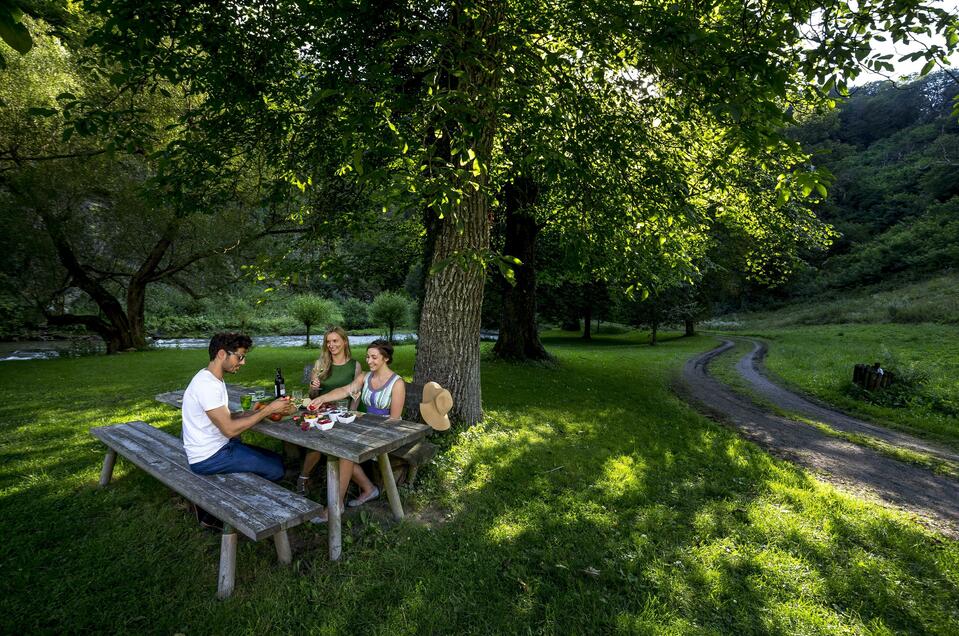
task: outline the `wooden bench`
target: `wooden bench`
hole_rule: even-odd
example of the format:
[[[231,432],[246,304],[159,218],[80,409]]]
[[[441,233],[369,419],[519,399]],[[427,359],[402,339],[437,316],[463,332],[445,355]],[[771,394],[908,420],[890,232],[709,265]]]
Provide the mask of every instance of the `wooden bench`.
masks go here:
[[[110,482],[117,454],[121,455],[191,502],[204,509],[223,522],[217,596],[224,599],[232,594],[235,583],[237,531],[255,542],[273,536],[279,562],[291,564],[292,556],[287,530],[320,513],[323,506],[251,473],[236,473],[206,476],[198,475],[190,470],[181,440],[140,421],[134,421],[123,424],[93,428],[90,433],[109,448],[105,457],[99,483],[102,488]]]

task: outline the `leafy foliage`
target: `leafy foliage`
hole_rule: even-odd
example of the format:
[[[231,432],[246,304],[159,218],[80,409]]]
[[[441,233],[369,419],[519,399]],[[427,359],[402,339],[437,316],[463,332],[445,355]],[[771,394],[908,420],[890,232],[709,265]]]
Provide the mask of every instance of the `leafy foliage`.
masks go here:
[[[358,299],[350,297],[343,300],[340,304],[342,309],[343,319],[343,326],[349,330],[363,328],[369,326],[369,305]]]
[[[898,87],[882,84],[867,85],[834,112],[810,121],[795,131],[797,136],[813,154],[815,161],[836,176],[830,197],[817,206],[819,215],[841,233],[823,261],[817,262],[822,269],[806,287],[808,294],[830,289],[847,289],[885,280],[892,276],[917,278],[954,266],[957,255],[955,245],[959,235],[956,219],[959,189],[959,127],[948,108],[959,88],[941,72]]]
[[[368,315],[370,324],[387,327],[389,340],[392,341],[395,328],[407,324],[410,320],[413,303],[405,296],[395,292],[383,292],[375,297],[369,307]]]
[[[334,301],[313,295],[306,294],[295,297],[289,302],[289,312],[306,327],[306,346],[310,347],[310,333],[312,325],[318,325],[322,327],[343,323],[343,314],[339,307]]]

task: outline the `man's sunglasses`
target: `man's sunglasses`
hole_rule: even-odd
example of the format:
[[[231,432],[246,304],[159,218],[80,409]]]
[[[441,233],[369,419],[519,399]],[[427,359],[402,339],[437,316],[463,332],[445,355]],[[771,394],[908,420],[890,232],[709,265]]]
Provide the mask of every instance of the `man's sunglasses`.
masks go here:
[[[236,352],[232,351],[227,351],[228,356],[229,355],[235,355],[237,356],[239,361],[242,362],[246,359],[246,354],[237,354]]]

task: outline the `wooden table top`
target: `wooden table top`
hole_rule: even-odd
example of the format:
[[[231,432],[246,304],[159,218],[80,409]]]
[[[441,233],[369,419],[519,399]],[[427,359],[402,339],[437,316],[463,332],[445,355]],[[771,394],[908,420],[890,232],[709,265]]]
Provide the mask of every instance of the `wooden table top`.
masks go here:
[[[346,424],[339,422],[330,430],[322,431],[315,429],[304,431],[289,418],[276,422],[266,419],[249,429],[259,433],[331,455],[356,462],[362,462],[414,442],[426,436],[432,429],[427,425],[409,421],[368,414],[360,414],[353,422]],[[240,410],[240,397],[253,389],[227,384],[230,411]],[[158,401],[181,409],[184,390],[159,394],[154,398]]]

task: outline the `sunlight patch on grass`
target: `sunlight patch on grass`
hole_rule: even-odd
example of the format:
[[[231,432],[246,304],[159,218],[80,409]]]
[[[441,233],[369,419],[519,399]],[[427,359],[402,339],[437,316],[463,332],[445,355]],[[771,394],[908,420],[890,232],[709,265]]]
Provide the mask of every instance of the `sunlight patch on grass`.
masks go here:
[[[626,455],[609,458],[601,468],[601,476],[597,482],[597,486],[612,496],[621,496],[631,491],[642,489],[645,481],[645,466],[643,461],[633,456]]]
[[[195,352],[156,352],[97,359],[32,363],[16,369],[55,389],[57,400],[74,404],[83,414],[64,423],[39,400],[18,394],[8,369],[0,368],[0,435],[5,460],[0,466],[0,529],[8,540],[0,544],[0,632],[50,632],[66,624],[74,631],[102,631],[106,615],[113,631],[185,633],[652,633],[656,634],[946,632],[959,621],[959,543],[938,538],[907,518],[843,495],[698,415],[668,392],[669,379],[688,357],[713,345],[708,338],[676,339],[648,348],[627,334],[600,338],[592,344],[553,335],[548,345],[558,358],[554,367],[519,367],[485,359],[482,378],[487,421],[431,438],[441,449],[413,486],[400,489],[410,520],[398,523],[354,512],[345,516],[343,561],[327,561],[324,528],[306,525],[293,529],[294,565],[279,568],[271,542],[240,542],[237,592],[227,604],[214,600],[219,536],[199,531],[181,499],[146,474],[121,461],[110,488],[95,488],[104,449],[85,432],[96,423],[142,419],[178,434],[178,412],[151,403],[153,393],[181,387],[204,362]],[[269,383],[274,368],[302,366],[314,352],[256,348],[239,382]],[[408,378],[414,348],[398,348],[394,367]],[[573,403],[569,386],[584,386]]]

